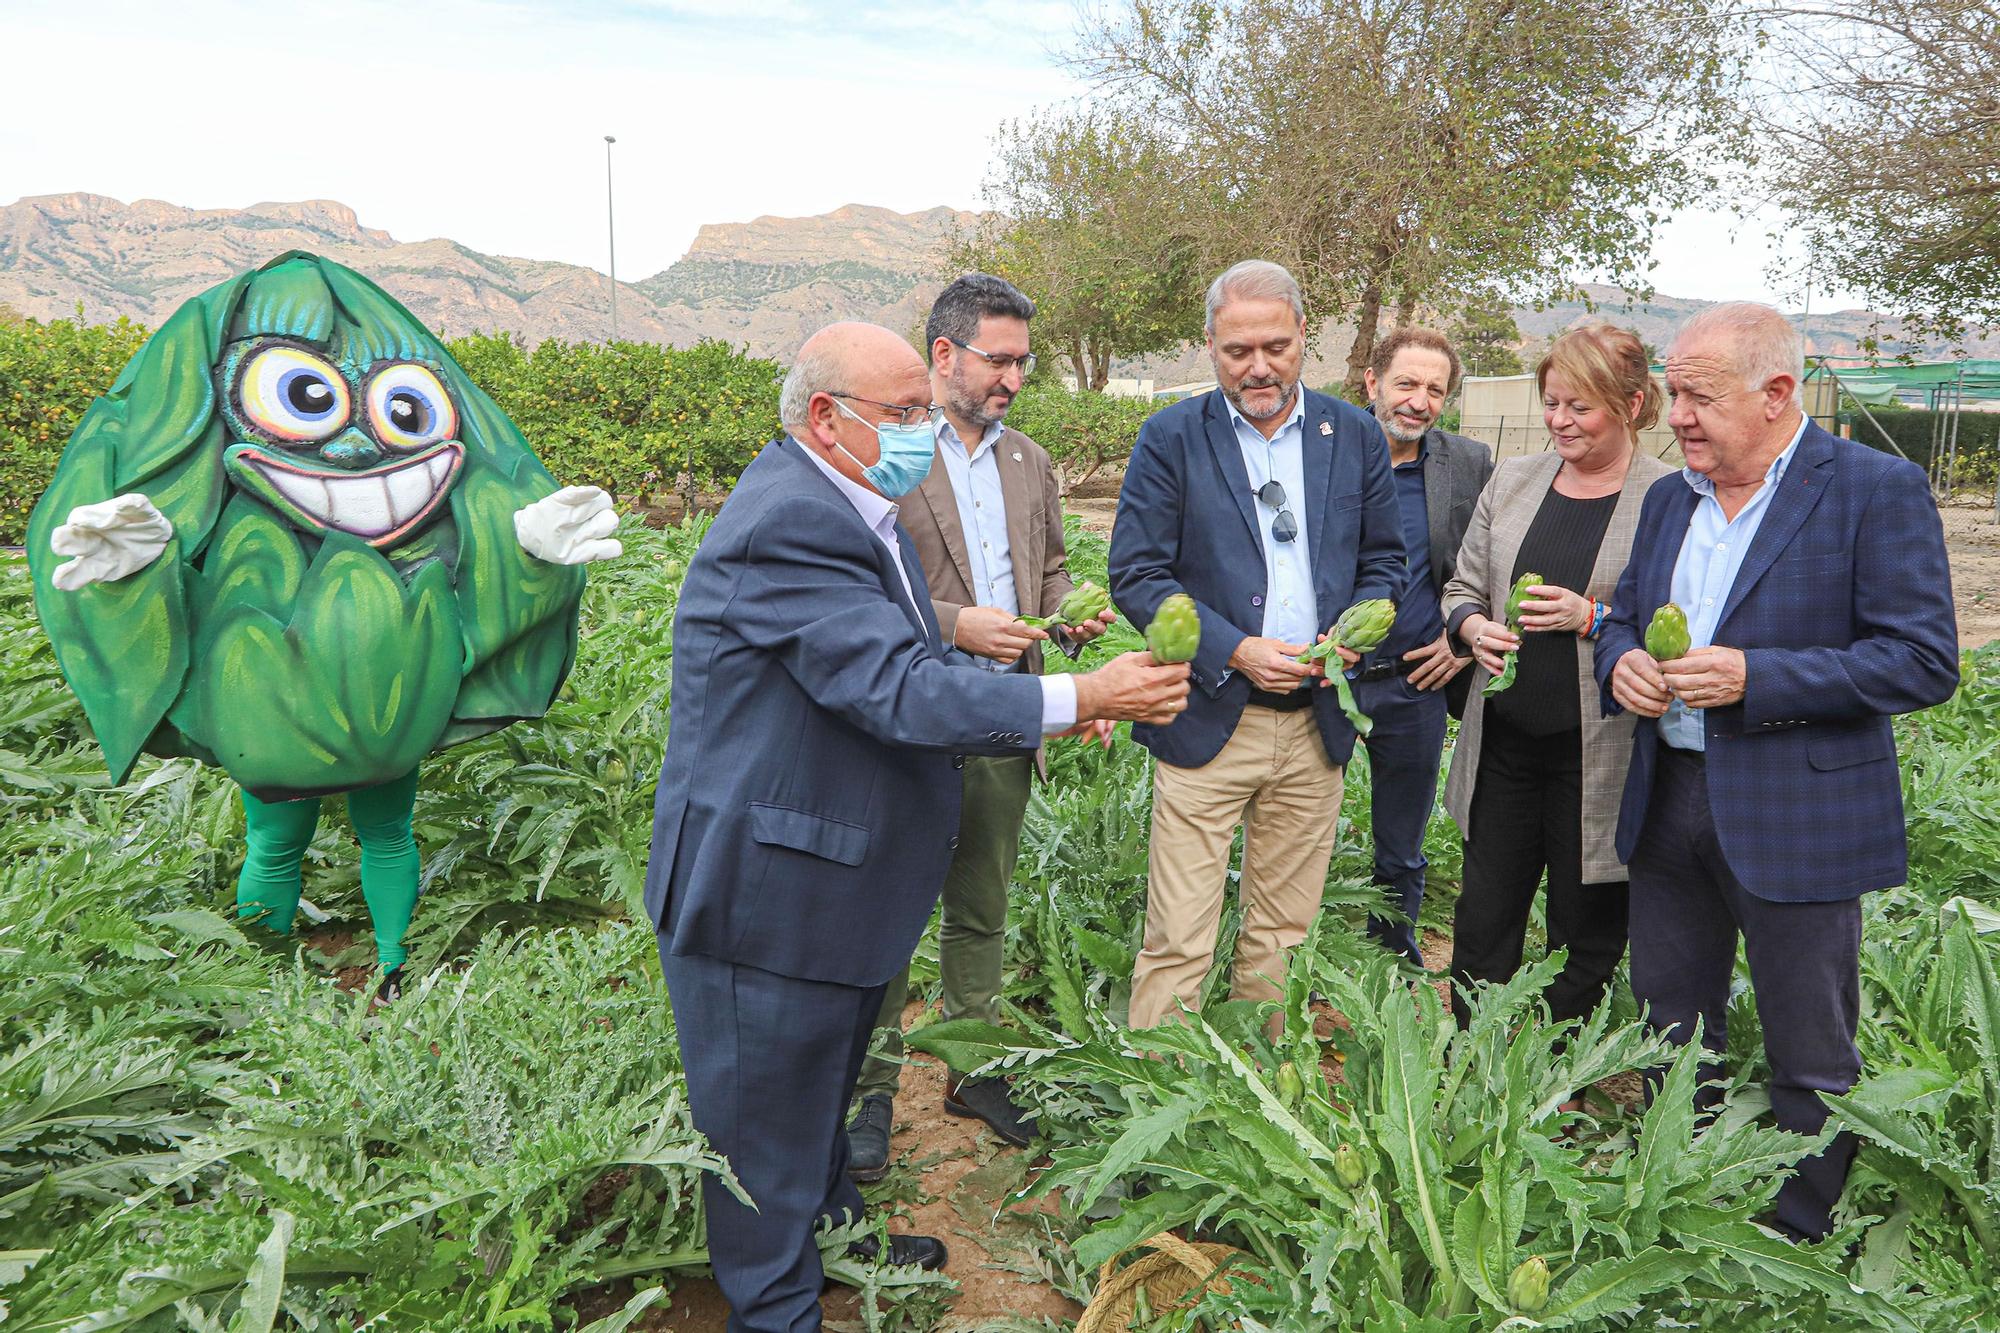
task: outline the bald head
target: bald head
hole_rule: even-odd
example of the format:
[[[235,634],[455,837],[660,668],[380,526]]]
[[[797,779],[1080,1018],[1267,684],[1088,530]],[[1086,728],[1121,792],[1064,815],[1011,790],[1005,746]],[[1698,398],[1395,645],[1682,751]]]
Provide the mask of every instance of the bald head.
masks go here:
[[[815,394],[848,394],[889,404],[927,404],[930,399],[929,371],[918,353],[907,340],[883,326],[853,321],[831,324],[809,337],[800,349],[781,390],[780,421],[797,437],[810,426],[810,403]]]

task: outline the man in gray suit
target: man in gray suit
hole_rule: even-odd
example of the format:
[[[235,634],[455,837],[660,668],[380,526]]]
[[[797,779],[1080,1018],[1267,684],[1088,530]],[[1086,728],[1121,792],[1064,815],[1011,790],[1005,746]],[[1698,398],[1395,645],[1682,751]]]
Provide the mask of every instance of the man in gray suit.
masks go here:
[[[1388,902],[1406,921],[1371,915],[1369,935],[1419,968],[1424,966],[1414,929],[1425,881],[1424,833],[1434,804],[1447,718],[1447,690],[1468,663],[1445,633],[1440,592],[1455,570],[1457,553],[1480,493],[1493,469],[1492,451],[1483,443],[1438,429],[1436,423],[1461,374],[1459,357],[1442,333],[1405,326],[1378,342],[1363,382],[1388,445],[1410,572],[1389,639],[1351,671],[1358,708],[1375,724],[1366,745],[1372,786],[1371,808],[1375,882],[1384,886]]]

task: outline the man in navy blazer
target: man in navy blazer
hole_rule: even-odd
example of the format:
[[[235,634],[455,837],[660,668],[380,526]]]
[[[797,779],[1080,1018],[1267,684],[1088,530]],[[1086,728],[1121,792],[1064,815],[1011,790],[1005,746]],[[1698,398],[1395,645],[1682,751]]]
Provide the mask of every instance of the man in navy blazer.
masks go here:
[[[731,1304],[730,1333],[798,1333],[820,1329],[818,1225],[861,1215],[862,1199],[846,1173],[843,1119],[886,983],[907,963],[936,901],[956,842],[964,754],[1033,754],[1042,737],[1100,717],[1166,723],[1185,708],[1187,668],[1129,653],[1088,675],[995,675],[947,657],[922,573],[892,500],[920,483],[933,457],[928,370],[913,348],[889,329],[845,323],[820,331],[803,346],[780,397],[787,435],[766,447],[743,474],[690,563],[674,620],[672,726],[658,789],[645,901],[656,924],[697,1129],[725,1156],[753,1208],[713,1177],[703,1179],[708,1237],[716,1277]],[[932,1238],[900,1235],[860,1246],[863,1257],[942,1267],[946,1251]]]
[[[1148,625],[1167,596],[1185,592],[1196,602],[1202,627],[1188,710],[1169,727],[1135,726],[1133,735],[1156,759],[1145,942],[1134,969],[1129,1023],[1149,1027],[1195,1003],[1213,958],[1234,828],[1243,823],[1247,842],[1240,891],[1243,915],[1232,972],[1232,997],[1263,1000],[1281,994],[1286,955],[1302,938],[1321,904],[1346,763],[1356,738],[1332,691],[1313,688],[1320,670],[1294,661],[1351,603],[1400,596],[1405,570],[1403,534],[1386,443],[1373,417],[1356,407],[1304,389],[1298,380],[1306,341],[1303,308],[1296,281],[1279,265],[1253,259],[1227,270],[1208,289],[1207,332],[1219,388],[1159,411],[1144,424],[1126,470],[1110,550],[1111,591],[1118,607],[1136,626]]]
[[[1781,314],[1767,306],[1734,302],[1699,313],[1682,327],[1666,359],[1670,418],[1688,468],[1653,485],[1594,660],[1608,713],[1623,707],[1654,721],[1637,726],[1616,843],[1631,870],[1630,953],[1633,990],[1657,1029],[1685,1042],[1699,1019],[1704,1048],[1721,1057],[1737,937],[1742,935],[1772,1074],[1770,1098],[1781,1128],[1816,1135],[1829,1115],[1820,1095],[1844,1093],[1858,1081],[1860,894],[1904,883],[1907,867],[1902,800],[1891,717],[1944,702],[1958,684],[1957,633],[1942,526],[1922,471],[1911,463],[1832,436],[1802,415],[1803,341]],[[1794,1238],[1825,1236],[1855,1148],[1845,1133],[1782,1186],[1775,1222]],[[1684,657],[1657,663],[1642,645],[1655,608],[1672,601],[1687,613],[1693,647]],[[1709,1085],[1698,1100],[1712,1110],[1721,1094]]]

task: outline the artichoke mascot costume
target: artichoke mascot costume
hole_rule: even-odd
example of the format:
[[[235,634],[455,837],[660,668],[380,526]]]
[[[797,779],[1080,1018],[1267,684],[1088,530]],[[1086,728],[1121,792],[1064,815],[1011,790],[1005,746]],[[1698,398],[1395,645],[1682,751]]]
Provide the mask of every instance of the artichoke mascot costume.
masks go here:
[[[238,887],[238,915],[288,933],[301,891],[301,863],[326,795],[344,793],[361,849],[361,884],[375,930],[383,999],[394,997],[420,878],[411,821],[421,759],[433,751],[545,712],[574,660],[584,562],[620,554],[609,496],[595,487],[559,488],[511,422],[408,311],[356,271],[296,251],[186,301],[144,345],[79,423],[31,520],[28,547],[39,617],[100,744],[113,779],[122,783],[142,751],[218,764],[241,786],[249,843]]]

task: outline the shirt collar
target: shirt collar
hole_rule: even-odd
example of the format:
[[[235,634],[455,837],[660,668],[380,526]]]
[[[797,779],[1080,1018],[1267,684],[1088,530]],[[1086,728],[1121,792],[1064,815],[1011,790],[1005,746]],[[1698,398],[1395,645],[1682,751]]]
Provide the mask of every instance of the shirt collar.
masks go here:
[[[1305,406],[1304,398],[1305,391],[1302,384],[1294,384],[1294,405],[1281,427],[1270,437],[1269,442],[1275,444],[1277,439],[1296,425],[1302,427]],[[1234,402],[1225,393],[1223,400],[1235,427],[1239,429],[1246,427],[1252,430],[1257,430],[1255,424],[1248,421],[1239,410]],[[1257,431],[1261,438],[1263,432]]]
[[[1773,488],[1780,482],[1802,438],[1810,419],[1802,414],[1800,423],[1788,445],[1773,461],[1764,476],[1765,490]],[[1711,497],[1716,493],[1712,479],[1684,465],[1681,474],[1689,486],[1700,496]]]
[[[874,531],[885,531],[891,529],[899,509],[895,503],[844,476],[812,447],[792,438],[801,451],[835,486],[847,499],[867,526]]]
[[[958,456],[973,461],[992,448],[1004,431],[1004,422],[997,421],[986,427],[978,444],[968,455],[963,441],[948,418],[940,412],[935,430],[940,447],[947,451],[956,450]]]

